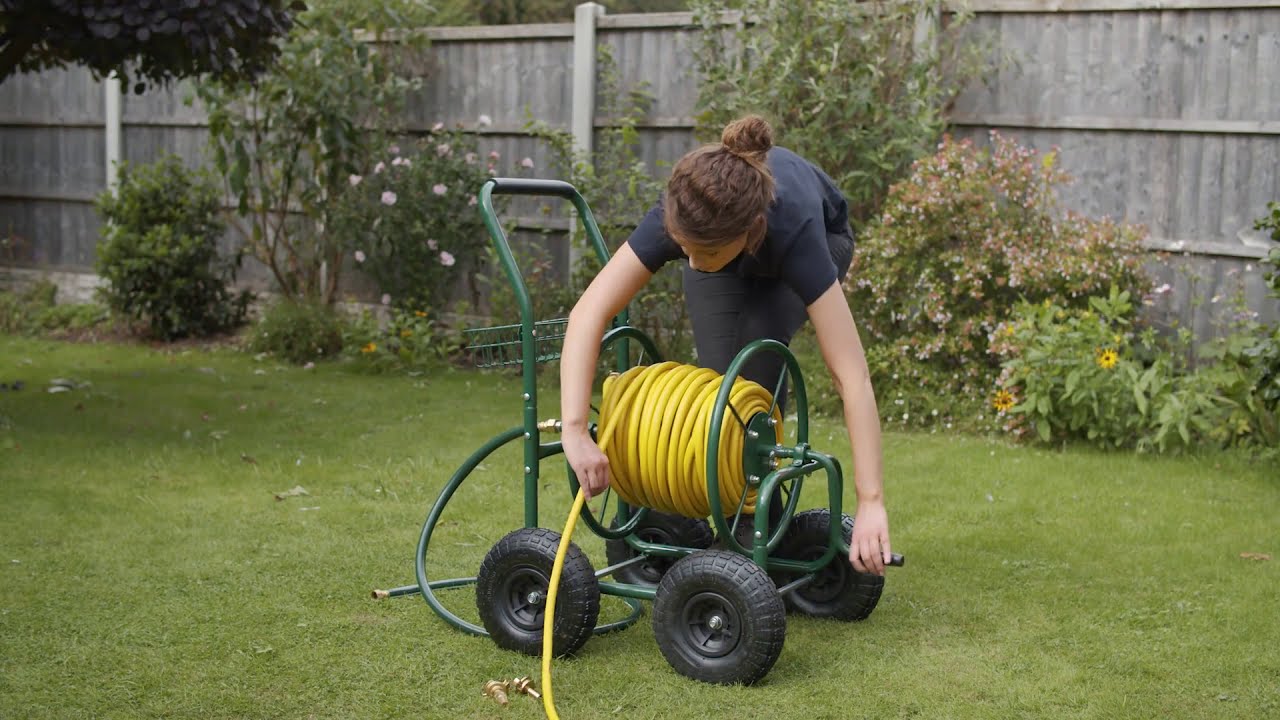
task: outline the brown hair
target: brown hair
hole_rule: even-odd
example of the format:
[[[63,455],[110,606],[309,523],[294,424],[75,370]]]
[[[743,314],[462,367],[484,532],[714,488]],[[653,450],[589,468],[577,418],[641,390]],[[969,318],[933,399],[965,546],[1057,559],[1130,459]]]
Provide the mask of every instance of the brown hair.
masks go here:
[[[766,228],[764,214],[773,200],[774,180],[764,158],[773,144],[772,127],[759,115],[747,115],[725,126],[720,143],[705,145],[688,153],[678,161],[667,184],[664,212],[664,228],[668,235],[699,245],[713,247],[724,244],[747,232],[747,250],[754,251],[763,239]]]

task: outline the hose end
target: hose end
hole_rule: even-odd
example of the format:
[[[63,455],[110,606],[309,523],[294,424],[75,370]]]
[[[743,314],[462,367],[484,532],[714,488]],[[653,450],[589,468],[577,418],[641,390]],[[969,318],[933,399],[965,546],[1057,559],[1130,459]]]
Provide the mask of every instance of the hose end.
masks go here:
[[[379,589],[374,589],[371,593],[371,598],[375,600],[382,600],[386,599],[390,597],[390,593],[388,591]]]

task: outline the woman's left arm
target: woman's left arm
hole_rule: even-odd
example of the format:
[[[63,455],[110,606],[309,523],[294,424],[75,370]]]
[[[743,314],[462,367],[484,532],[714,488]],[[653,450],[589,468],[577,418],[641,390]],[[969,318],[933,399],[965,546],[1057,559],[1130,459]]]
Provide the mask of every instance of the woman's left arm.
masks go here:
[[[842,402],[845,421],[852,444],[857,507],[849,560],[857,571],[882,575],[891,555],[887,514],[883,493],[881,435],[877,406],[865,356],[856,325],[838,280],[807,308],[815,329],[822,353]]]

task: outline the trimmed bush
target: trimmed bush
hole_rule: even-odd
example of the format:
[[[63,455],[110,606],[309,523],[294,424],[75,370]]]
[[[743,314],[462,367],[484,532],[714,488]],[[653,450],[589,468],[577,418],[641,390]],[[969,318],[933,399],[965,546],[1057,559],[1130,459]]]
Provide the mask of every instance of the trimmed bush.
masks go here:
[[[233,293],[228,287],[234,280],[240,257],[219,258],[218,243],[224,228],[220,220],[219,191],[208,173],[189,171],[175,156],[168,156],[151,165],[121,165],[117,190],[100,195],[96,206],[105,220],[95,268],[106,282],[101,294],[109,308],[125,317],[145,323],[151,336],[166,340],[213,335],[243,323],[251,297],[248,292]]]
[[[255,326],[249,340],[249,348],[252,352],[263,353],[297,364],[324,359],[338,354],[343,348],[344,321],[334,308],[319,301],[301,302],[284,298],[267,308]]]

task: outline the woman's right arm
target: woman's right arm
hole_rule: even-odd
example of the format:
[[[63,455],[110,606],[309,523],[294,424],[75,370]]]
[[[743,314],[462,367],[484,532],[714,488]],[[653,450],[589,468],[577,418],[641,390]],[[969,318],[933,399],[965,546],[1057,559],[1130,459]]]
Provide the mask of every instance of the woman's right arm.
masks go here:
[[[628,243],[624,243],[585,290],[570,313],[561,355],[561,386],[562,444],[566,459],[589,497],[602,492],[608,483],[608,460],[591,437],[588,428],[592,387],[602,339],[611,319],[619,313],[653,275],[638,258]]]

